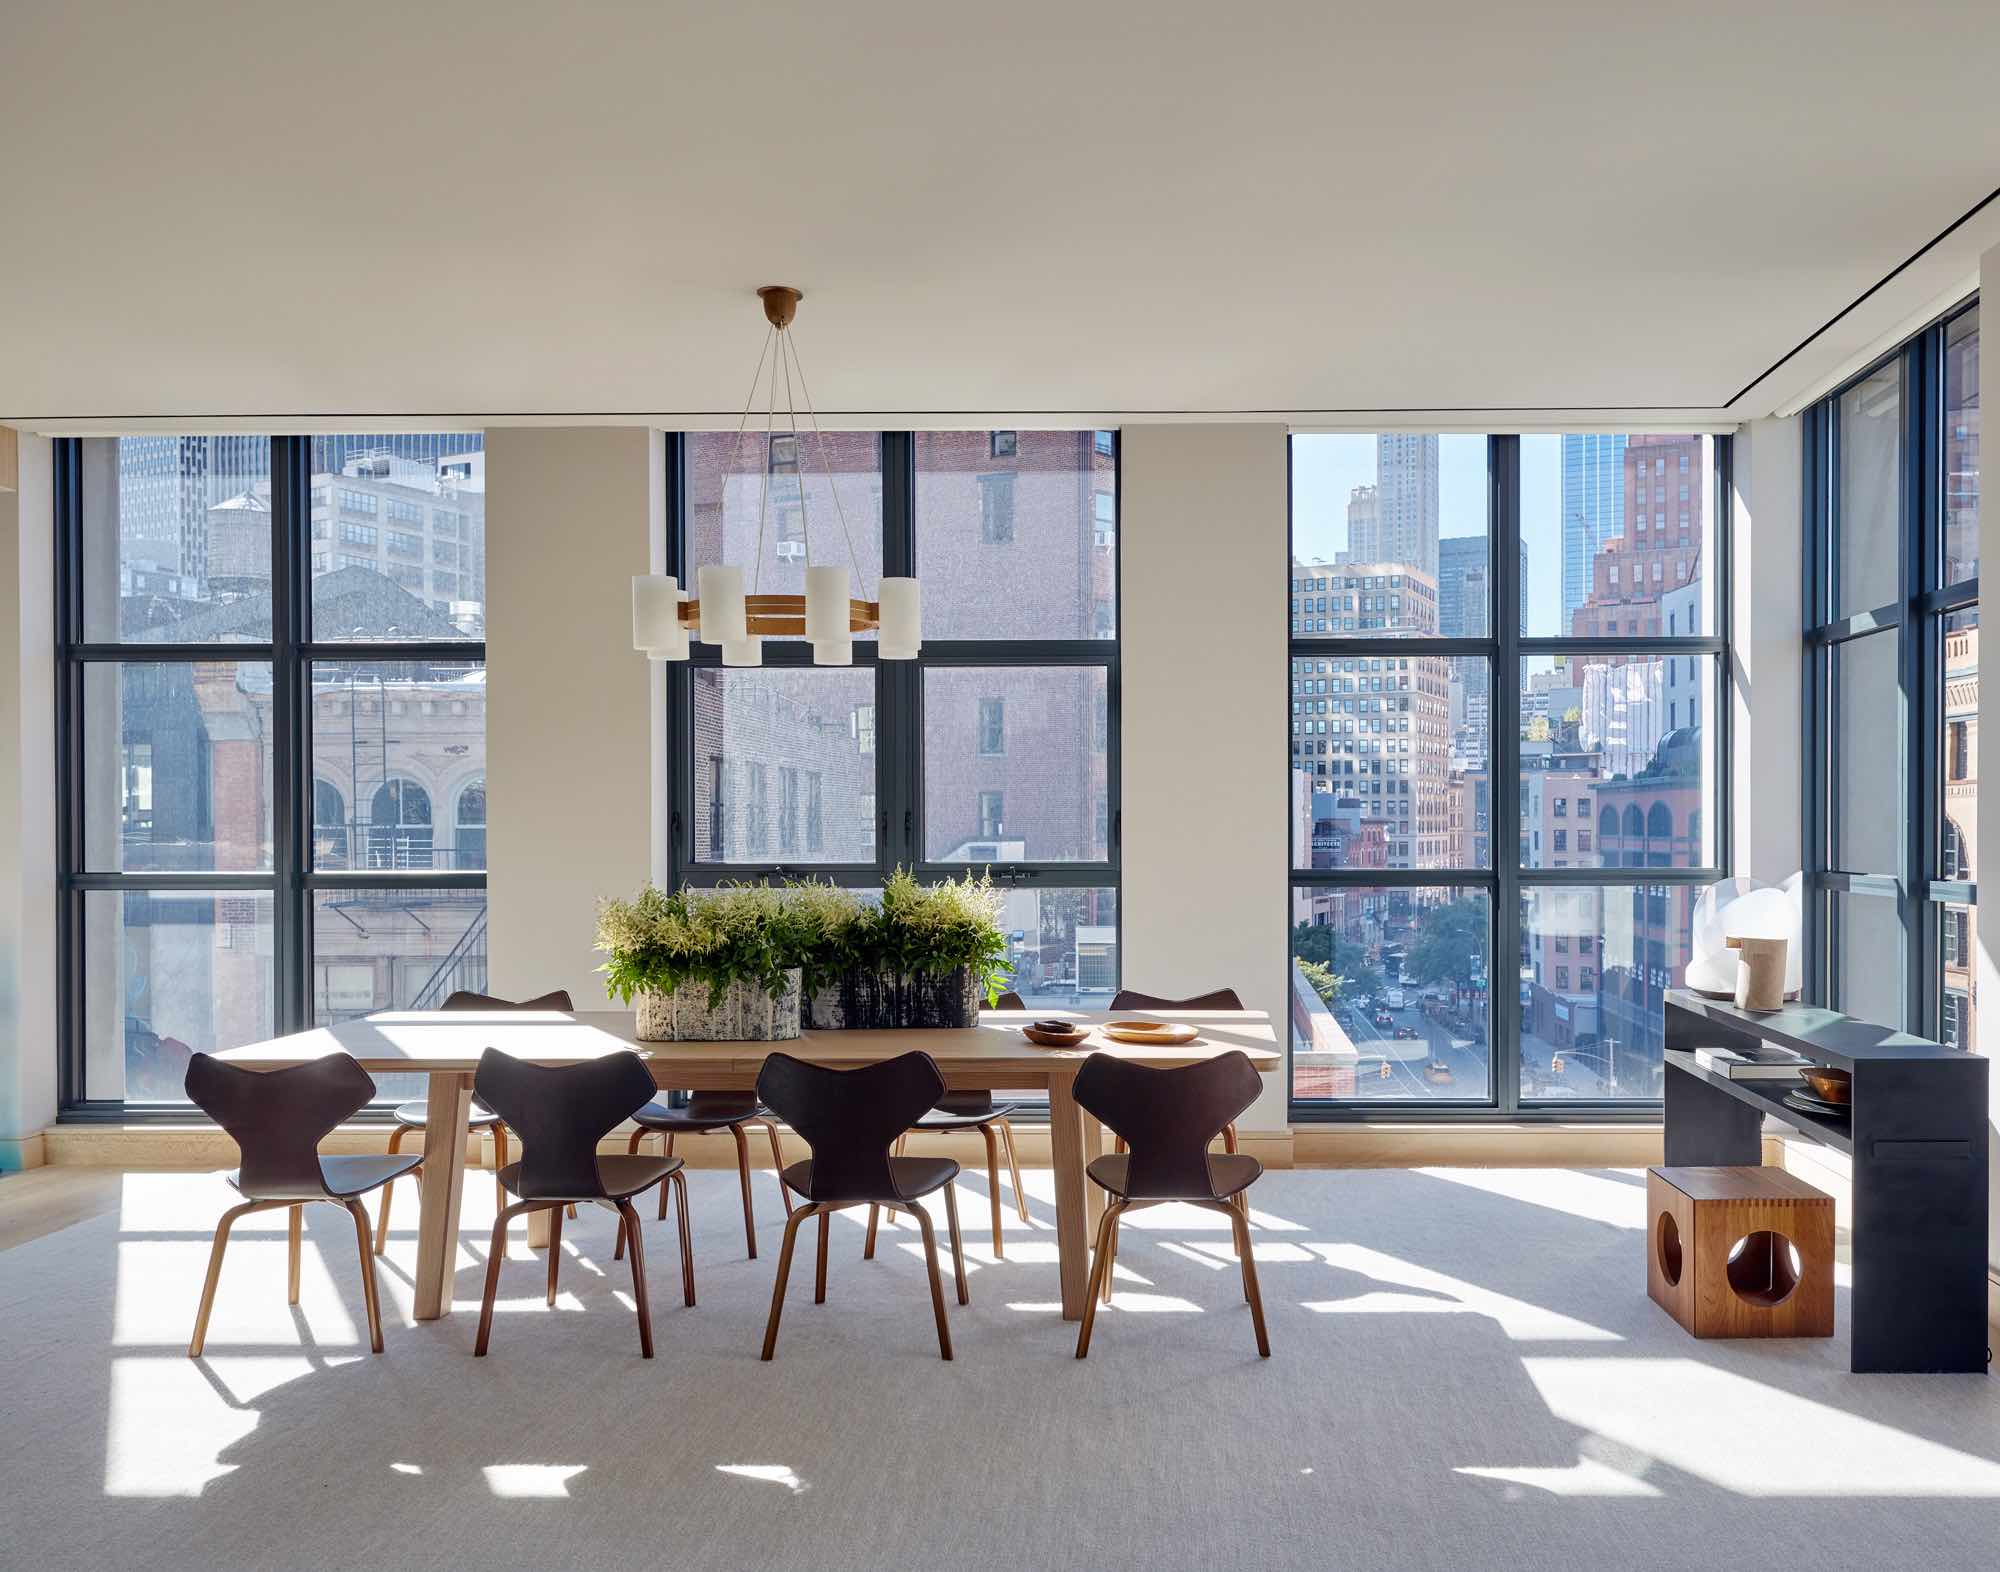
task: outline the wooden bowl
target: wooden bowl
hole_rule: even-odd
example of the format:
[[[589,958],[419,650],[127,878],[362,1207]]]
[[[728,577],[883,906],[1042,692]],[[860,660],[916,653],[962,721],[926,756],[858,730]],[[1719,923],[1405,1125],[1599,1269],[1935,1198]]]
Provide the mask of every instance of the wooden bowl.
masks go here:
[[[1041,1046],[1054,1048],[1073,1047],[1085,1041],[1090,1034],[1086,1028],[1072,1027],[1059,1032],[1045,1029],[1037,1025],[1028,1025],[1021,1028],[1023,1035],[1029,1040]]]
[[[1825,1102],[1847,1105],[1851,1098],[1851,1072],[1842,1069],[1817,1066],[1802,1069],[1801,1074],[1812,1094]]]
[[[1180,1045],[1197,1041],[1198,1034],[1192,1026],[1179,1023],[1113,1021],[1105,1024],[1102,1030],[1105,1036],[1116,1042],[1145,1046]]]
[[[1129,1036],[1147,1033],[1172,1034],[1177,1028],[1168,1023],[1145,1019],[1119,1019],[1105,1023],[1105,1031],[1123,1033]]]

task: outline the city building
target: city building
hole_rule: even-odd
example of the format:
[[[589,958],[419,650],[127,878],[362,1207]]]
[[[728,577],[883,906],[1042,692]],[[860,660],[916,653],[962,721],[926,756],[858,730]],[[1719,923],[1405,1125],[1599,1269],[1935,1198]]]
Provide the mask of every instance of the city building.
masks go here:
[[[1565,433],[1561,439],[1562,598],[1560,628],[1573,629],[1576,612],[1595,591],[1596,562],[1607,545],[1624,534],[1625,505],[1629,484],[1624,457],[1629,439],[1623,434],[1593,433]]]

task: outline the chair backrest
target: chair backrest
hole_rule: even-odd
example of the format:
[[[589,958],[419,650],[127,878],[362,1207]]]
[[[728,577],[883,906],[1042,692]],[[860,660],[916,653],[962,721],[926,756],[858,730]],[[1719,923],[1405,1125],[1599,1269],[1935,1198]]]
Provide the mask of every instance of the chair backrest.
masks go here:
[[[521,1137],[522,1151],[517,1192],[525,1199],[582,1199],[605,1195],[597,1164],[597,1145],[612,1129],[651,1100],[657,1091],[651,1073],[636,1053],[620,1052],[570,1066],[551,1067],[536,1065],[489,1048],[482,1054],[475,1076],[475,1094]]]
[[[1074,1096],[1078,1104],[1124,1139],[1130,1150],[1126,1192],[1132,1199],[1213,1199],[1215,1194],[1208,1167],[1208,1144],[1259,1096],[1260,1076],[1244,1053],[1233,1049],[1214,1058],[1177,1068],[1151,1068],[1104,1053],[1092,1053],[1075,1077]]]
[[[1244,1007],[1234,989],[1223,988],[1186,998],[1168,998],[1149,995],[1133,990],[1121,990],[1115,995],[1111,1005],[1112,1011],[1176,1009],[1201,1010],[1240,1010]]]
[[[524,1001],[511,1001],[475,992],[462,990],[454,992],[445,999],[441,1008],[448,1011],[483,1011],[530,1010],[571,1012],[573,1008],[570,994],[565,990],[559,990]]]
[[[947,1084],[929,1054],[914,1050],[889,1060],[845,1071],[814,1065],[777,1051],[767,1055],[756,1086],[760,1100],[795,1129],[812,1150],[809,1199],[819,1201],[887,1199],[897,1195],[889,1160],[891,1144],[938,1102]]]
[[[1028,1008],[1020,995],[1012,991],[1003,991],[996,997],[993,1008],[1003,1010],[1023,1011]]]
[[[264,1200],[323,1199],[328,1195],[317,1144],[334,1128],[365,1106],[375,1094],[375,1082],[353,1057],[341,1052],[277,1071],[253,1071],[223,1062],[203,1052],[192,1055],[185,1079],[186,1095],[238,1142],[241,1158],[236,1184],[248,1198]]]

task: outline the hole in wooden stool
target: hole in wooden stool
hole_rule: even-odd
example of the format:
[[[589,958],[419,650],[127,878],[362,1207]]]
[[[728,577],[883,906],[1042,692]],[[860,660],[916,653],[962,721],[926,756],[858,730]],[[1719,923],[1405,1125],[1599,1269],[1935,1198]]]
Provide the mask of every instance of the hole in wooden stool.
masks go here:
[[[1796,1245],[1783,1234],[1772,1230],[1758,1230],[1737,1241],[1728,1255],[1726,1274],[1732,1290],[1745,1302],[1764,1307],[1773,1307],[1783,1302],[1799,1284],[1803,1270],[1802,1261]]]
[[[1682,1247],[1677,1224],[1671,1213],[1661,1212],[1655,1226],[1655,1246],[1659,1267],[1668,1286],[1678,1286],[1682,1270]]]

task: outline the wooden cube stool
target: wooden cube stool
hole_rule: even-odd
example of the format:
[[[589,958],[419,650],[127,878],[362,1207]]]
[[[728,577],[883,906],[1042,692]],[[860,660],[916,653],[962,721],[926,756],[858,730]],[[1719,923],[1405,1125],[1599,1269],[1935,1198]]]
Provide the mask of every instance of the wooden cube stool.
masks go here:
[[[1778,1167],[1657,1167],[1648,1169],[1648,1295],[1696,1338],[1829,1337],[1834,1330],[1834,1206],[1831,1198]]]

